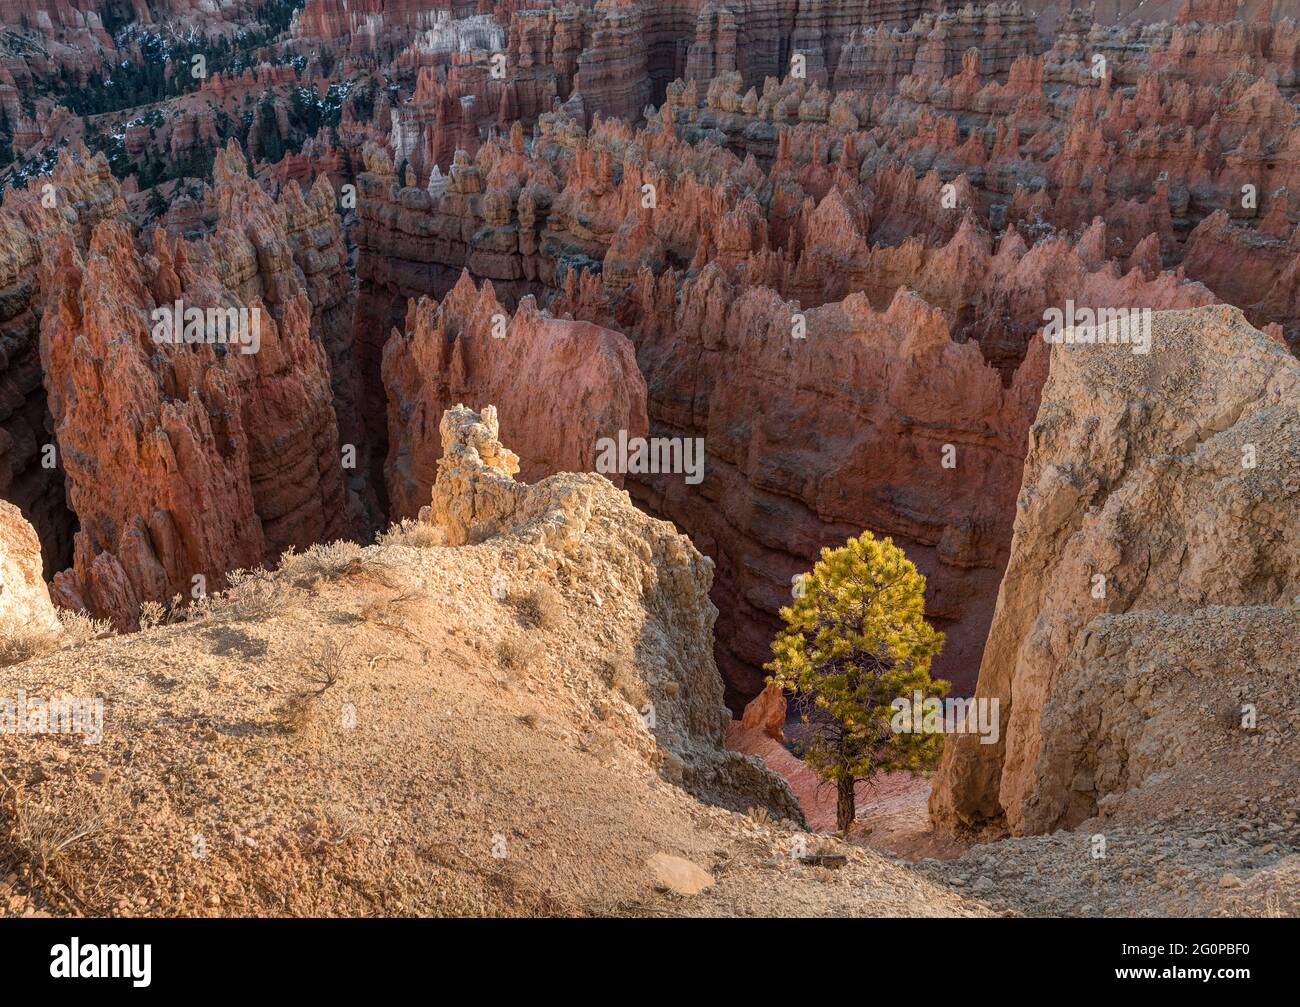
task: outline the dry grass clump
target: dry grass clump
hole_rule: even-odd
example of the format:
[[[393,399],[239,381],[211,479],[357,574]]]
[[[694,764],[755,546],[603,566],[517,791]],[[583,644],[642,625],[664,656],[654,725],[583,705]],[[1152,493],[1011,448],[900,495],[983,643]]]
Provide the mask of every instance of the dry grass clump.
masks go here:
[[[278,725],[284,733],[292,735],[302,734],[315,718],[317,693],[313,691],[300,691],[289,696],[276,710]]]
[[[631,663],[625,658],[604,660],[601,670],[601,677],[607,686],[618,693],[637,710],[641,710],[648,700],[646,689]]]
[[[61,635],[58,631],[41,626],[26,625],[15,628],[7,633],[5,638],[0,640],[0,668],[10,667],[52,652],[60,647]]]
[[[373,597],[365,602],[356,617],[359,621],[371,624],[401,634],[419,645],[426,660],[429,653],[429,642],[403,625],[407,617],[402,610],[408,605],[427,600],[427,592],[417,588],[411,588],[391,597]]]
[[[412,604],[427,600],[427,592],[417,588],[410,588],[392,596],[376,595],[366,600],[357,615],[358,620],[365,622],[373,622],[379,625],[388,625],[389,621],[404,618],[402,610]]]
[[[354,543],[341,541],[315,546],[299,555],[292,546],[283,553],[280,566],[276,571],[260,567],[251,570],[235,569],[225,576],[226,587],[181,608],[179,595],[166,607],[146,602],[141,611],[141,628],[175,622],[199,622],[211,620],[251,621],[269,618],[285,612],[293,601],[296,590],[310,589],[321,582],[347,575],[360,575],[387,584],[382,572],[385,564]]]
[[[354,542],[340,540],[316,545],[299,554],[291,547],[282,554],[278,572],[296,587],[302,589],[312,589],[322,582],[346,578],[372,580],[391,587],[390,564],[376,547],[363,547]]]
[[[565,609],[563,597],[555,587],[548,583],[542,583],[532,588],[525,593],[512,599],[518,618],[525,628],[546,630],[556,628],[562,620]]]
[[[445,534],[442,529],[430,523],[406,518],[394,524],[375,538],[379,546],[404,546],[416,548],[430,548],[445,545]]]
[[[534,666],[540,657],[540,649],[532,638],[524,634],[514,634],[500,640],[497,645],[496,654],[498,666],[504,674],[502,679],[508,684],[516,680]]]
[[[56,614],[62,627],[61,631],[42,626],[22,626],[7,632],[5,638],[0,640],[0,668],[11,667],[67,647],[77,646],[92,640],[104,639],[116,635],[116,631],[110,622],[92,617],[83,612],[61,609],[55,609]]]

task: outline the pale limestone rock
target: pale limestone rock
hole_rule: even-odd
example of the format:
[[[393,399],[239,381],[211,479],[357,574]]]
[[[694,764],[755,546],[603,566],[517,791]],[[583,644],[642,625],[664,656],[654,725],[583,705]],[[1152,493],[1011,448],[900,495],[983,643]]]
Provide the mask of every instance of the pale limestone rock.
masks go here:
[[[1235,307],[1154,313],[1149,355],[1123,345],[1054,346],[1050,372],[1030,441],[1008,566],[980,673],[976,696],[1000,700],[1001,742],[982,746],[975,737],[954,738],[946,750],[931,800],[931,813],[940,826],[1002,824],[1018,835],[1076,825],[1144,784],[1155,801],[1159,774],[1199,761],[1215,770],[1237,796],[1268,777],[1251,769],[1243,738],[1204,712],[1254,699],[1275,718],[1290,716],[1300,691],[1285,658],[1296,646],[1300,577],[1300,364],[1273,341],[1250,326]]]
[[[639,670],[638,689],[645,697],[636,710],[661,750],[664,776],[705,800],[745,812],[752,807],[766,807],[777,817],[802,822],[804,816],[788,786],[754,759],[724,750],[726,727],[730,720],[712,647],[717,610],[709,598],[714,565],[669,523],[649,517],[632,505],[629,495],[595,473],[558,473],[531,485],[513,480],[520,460],[499,442],[496,409],[489,405],[479,413],[460,405],[445,412],[440,425],[443,455],[425,520],[444,532],[446,545],[485,549],[484,562],[497,563],[492,552],[525,550],[540,564],[583,582],[606,598],[631,588],[637,593],[644,618],[634,659],[627,663]]]
[[[39,540],[34,530],[16,507],[0,499],[0,637],[6,638],[12,633],[44,631],[59,632],[61,628],[42,577],[42,565]]]
[[[689,896],[696,895],[715,884],[715,880],[712,875],[689,860],[659,851],[647,860],[647,865],[650,869],[657,886],[680,895]]]

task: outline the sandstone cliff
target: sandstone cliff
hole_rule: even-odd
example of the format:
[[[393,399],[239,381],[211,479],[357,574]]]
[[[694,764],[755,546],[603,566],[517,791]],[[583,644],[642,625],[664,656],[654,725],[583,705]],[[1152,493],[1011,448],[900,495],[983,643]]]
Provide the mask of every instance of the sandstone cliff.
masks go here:
[[[974,737],[957,738],[947,747],[931,801],[931,813],[941,826],[1003,824],[1016,835],[1073,826],[1098,814],[1139,816],[1153,802],[1229,804],[1244,792],[1263,794],[1296,765],[1296,672],[1292,654],[1300,631],[1300,553],[1294,531],[1300,487],[1300,365],[1275,342],[1252,328],[1236,309],[1224,306],[1155,314],[1149,355],[1122,345],[1057,345],[1030,440],[1009,560],[981,667],[976,697],[999,700],[1002,728],[999,745],[980,745]]]
[[[76,520],[66,504],[62,465],[50,424],[40,361],[39,328],[44,303],[38,275],[42,252],[64,234],[83,249],[93,228],[103,220],[124,218],[127,209],[103,155],[92,157],[81,147],[63,152],[47,178],[33,181],[24,189],[7,191],[0,215],[0,497],[19,506],[40,535],[47,578],[70,561]]]
[[[337,291],[302,270],[294,254],[310,265],[328,261],[307,251],[308,210],[294,191],[277,204],[250,179],[237,149],[218,158],[212,202],[218,217],[214,237],[192,243],[155,234],[152,255],[140,252],[122,223],[108,220],[96,227],[84,256],[73,236],[63,235],[44,250],[41,289],[48,305],[41,320],[41,368],[71,506],[81,524],[74,541],[72,568],[54,579],[55,600],[132,627],[142,602],[188,601],[221,584],[228,570],[250,567],[283,551],[346,535],[360,525],[360,506],[344,482],[346,458],[340,447],[325,343]],[[155,311],[178,303],[190,309],[241,311],[248,344],[164,342],[156,338]]]

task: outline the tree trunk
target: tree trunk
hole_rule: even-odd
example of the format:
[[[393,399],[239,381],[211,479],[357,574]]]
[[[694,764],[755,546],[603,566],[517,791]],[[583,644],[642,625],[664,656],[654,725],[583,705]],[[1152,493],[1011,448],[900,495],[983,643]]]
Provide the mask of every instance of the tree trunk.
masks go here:
[[[837,829],[845,834],[855,818],[855,804],[854,779],[848,776],[837,779]]]

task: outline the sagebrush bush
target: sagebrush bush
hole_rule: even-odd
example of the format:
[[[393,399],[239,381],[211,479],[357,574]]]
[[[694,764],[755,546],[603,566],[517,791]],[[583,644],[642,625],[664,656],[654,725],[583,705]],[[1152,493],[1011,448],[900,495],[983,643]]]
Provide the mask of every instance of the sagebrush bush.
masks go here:
[[[531,629],[554,629],[561,623],[565,609],[563,597],[558,590],[549,584],[543,583],[532,588],[523,594],[513,599],[514,604],[520,620],[525,627]]]

